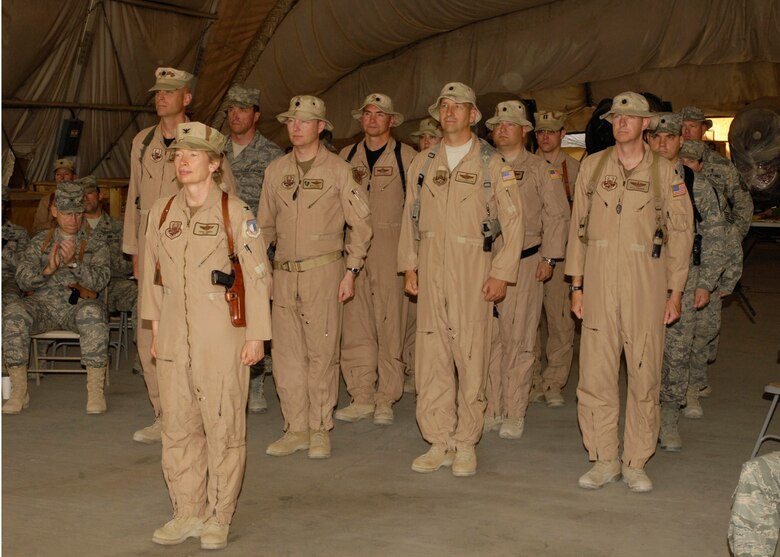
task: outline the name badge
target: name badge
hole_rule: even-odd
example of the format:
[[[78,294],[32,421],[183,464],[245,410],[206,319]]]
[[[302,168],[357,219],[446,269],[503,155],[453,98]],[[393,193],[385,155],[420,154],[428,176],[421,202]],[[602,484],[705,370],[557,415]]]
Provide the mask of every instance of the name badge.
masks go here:
[[[206,236],[216,236],[219,230],[219,223],[206,223],[196,222],[193,231],[193,235]]]
[[[393,168],[391,167],[375,167],[374,171],[374,175],[377,176],[382,176],[386,177],[394,175],[393,174]]]
[[[471,184],[476,184],[477,174],[458,171],[455,176],[455,180],[459,182]]]
[[[303,189],[316,189],[320,190],[323,189],[324,181],[321,179],[303,179]]]
[[[631,179],[627,181],[625,188],[629,191],[637,191],[647,193],[649,190],[649,184],[647,181],[643,181]]]

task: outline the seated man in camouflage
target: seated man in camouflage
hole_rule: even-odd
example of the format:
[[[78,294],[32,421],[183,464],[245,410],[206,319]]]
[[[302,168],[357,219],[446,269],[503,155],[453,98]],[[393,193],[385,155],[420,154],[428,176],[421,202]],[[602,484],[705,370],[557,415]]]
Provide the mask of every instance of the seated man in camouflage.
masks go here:
[[[35,235],[17,263],[16,280],[19,286],[28,296],[7,304],[3,309],[2,346],[5,365],[11,379],[12,390],[11,397],[1,410],[5,414],[17,414],[30,403],[27,388],[27,369],[29,358],[30,335],[58,329],[65,329],[79,333],[83,363],[87,370],[87,414],[98,414],[106,411],[106,403],[103,391],[107,366],[108,328],[103,300],[97,299],[99,293],[105,289],[110,277],[109,251],[103,235],[90,235],[83,223],[84,203],[83,185],[73,182],[61,182],[57,187],[52,212],[58,226]]]
[[[29,236],[26,229],[10,221],[10,193],[7,186],[2,186],[2,302],[3,306],[12,300],[19,299],[22,293],[15,281],[15,274],[18,260],[29,242]]]

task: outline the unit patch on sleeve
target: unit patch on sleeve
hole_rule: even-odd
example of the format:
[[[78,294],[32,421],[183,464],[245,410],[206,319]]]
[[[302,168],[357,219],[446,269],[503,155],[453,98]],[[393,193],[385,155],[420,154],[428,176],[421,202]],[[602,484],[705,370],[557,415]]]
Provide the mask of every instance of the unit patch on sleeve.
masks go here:
[[[524,171],[520,170],[515,170],[514,173],[515,180],[518,181],[518,182],[523,180],[524,175]]]

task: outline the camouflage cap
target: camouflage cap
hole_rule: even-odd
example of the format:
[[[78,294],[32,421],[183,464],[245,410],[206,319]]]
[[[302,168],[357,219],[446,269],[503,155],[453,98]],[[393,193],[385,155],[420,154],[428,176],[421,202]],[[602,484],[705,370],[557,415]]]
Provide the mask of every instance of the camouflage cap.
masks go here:
[[[441,130],[437,121],[431,117],[427,117],[420,121],[418,130],[409,135],[414,138],[418,138],[424,135],[429,135],[437,137],[441,137],[442,135]]]
[[[358,120],[361,118],[363,111],[367,106],[372,105],[376,106],[382,112],[391,116],[395,116],[395,123],[393,127],[397,126],[403,123],[404,117],[401,113],[394,111],[392,101],[390,97],[384,94],[378,93],[372,93],[367,96],[360,108],[353,110],[351,113],[354,119]]]
[[[705,152],[708,148],[707,144],[700,140],[685,140],[678,154],[678,157],[693,161],[702,161]]]
[[[693,106],[685,107],[681,110],[681,117],[682,121],[690,121],[701,122],[705,125],[707,129],[711,128],[713,124],[712,120],[706,118],[704,112],[700,108]]]
[[[65,158],[61,158],[56,160],[54,164],[53,170],[55,173],[58,169],[63,168],[75,173],[75,164],[73,160]]]
[[[316,96],[306,95],[292,97],[288,111],[278,114],[276,119],[281,123],[286,123],[288,119],[296,119],[306,121],[315,119],[323,121],[327,130],[333,130],[333,125],[326,118],[326,107],[324,101]]]
[[[200,122],[185,122],[177,125],[176,130],[175,139],[169,148],[174,149],[187,149],[201,151],[208,151],[218,155],[222,154],[226,140],[225,136],[215,129],[208,126]]]
[[[496,107],[494,116],[486,121],[486,126],[491,130],[500,122],[510,122],[527,128],[527,131],[533,130],[533,126],[526,116],[526,109],[524,104],[518,100],[500,102]]]
[[[227,107],[234,106],[241,108],[249,108],[255,106],[260,107],[260,89],[246,88],[234,84],[228,91],[227,96]]]
[[[544,111],[535,113],[536,131],[551,131],[556,132],[564,128],[565,115],[563,112],[555,111]]]
[[[643,95],[630,91],[616,95],[613,99],[611,109],[606,113],[601,115],[599,119],[605,119],[611,123],[613,115],[621,115],[643,117],[649,117],[653,115],[649,108],[649,104],[647,100]]]
[[[429,114],[437,121],[439,121],[439,104],[442,99],[446,98],[458,103],[470,103],[475,109],[478,114],[474,123],[481,121],[482,115],[477,106],[476,101],[476,95],[473,89],[467,85],[459,82],[450,82],[444,86],[435,102],[429,108]]]
[[[99,191],[97,180],[94,175],[89,175],[75,181],[83,186],[84,194],[93,193],[91,192]]]
[[[665,112],[652,115],[649,129],[653,134],[665,133],[677,136],[681,135],[682,121],[680,114],[672,112]]]
[[[148,91],[171,91],[180,89],[189,86],[194,76],[191,74],[182,70],[168,67],[158,67],[155,73],[156,82]]]
[[[73,181],[63,181],[58,184],[55,193],[54,204],[59,212],[66,213],[79,213],[84,212],[84,188],[81,183]]]

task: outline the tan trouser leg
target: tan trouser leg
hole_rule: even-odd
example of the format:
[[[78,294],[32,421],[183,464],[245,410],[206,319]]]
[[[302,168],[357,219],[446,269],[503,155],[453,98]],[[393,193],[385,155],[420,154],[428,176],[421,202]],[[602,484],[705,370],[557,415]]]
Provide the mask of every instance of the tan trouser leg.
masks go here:
[[[344,304],[340,362],[344,379],[348,392],[355,403],[365,405],[374,404],[377,377],[378,355],[378,343],[376,321],[368,277],[366,273],[360,273],[355,280],[355,296]]]
[[[545,390],[551,388],[562,389],[567,382],[572,362],[575,326],[571,311],[568,283],[564,279],[564,270],[562,264],[556,266],[551,279],[544,283],[544,306],[548,330],[546,350],[547,360],[547,366],[541,375],[543,379],[541,387]]]

